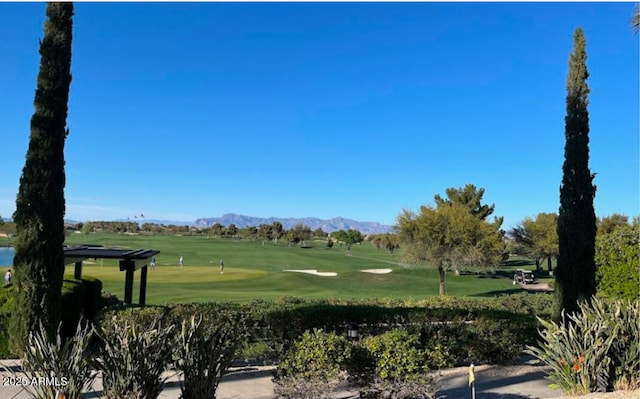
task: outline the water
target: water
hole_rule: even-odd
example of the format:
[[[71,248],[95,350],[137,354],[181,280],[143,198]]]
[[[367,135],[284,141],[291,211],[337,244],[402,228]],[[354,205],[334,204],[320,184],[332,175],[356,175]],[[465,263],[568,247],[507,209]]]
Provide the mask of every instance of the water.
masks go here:
[[[5,266],[12,266],[13,264],[13,260],[15,251],[13,247],[0,247],[0,267]]]

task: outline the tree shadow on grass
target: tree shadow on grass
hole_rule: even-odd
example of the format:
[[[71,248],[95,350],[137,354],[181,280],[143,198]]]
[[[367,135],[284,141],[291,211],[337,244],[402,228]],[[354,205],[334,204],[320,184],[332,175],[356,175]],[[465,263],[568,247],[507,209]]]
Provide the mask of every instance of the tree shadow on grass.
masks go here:
[[[492,297],[505,295],[509,295],[523,293],[528,291],[524,289],[517,286],[517,288],[515,287],[511,289],[500,290],[496,290],[482,293],[474,294],[473,294],[469,296],[476,297]]]
[[[535,263],[530,260],[519,259],[515,260],[509,260],[505,261],[500,265],[503,267],[520,267],[531,266],[535,266]]]

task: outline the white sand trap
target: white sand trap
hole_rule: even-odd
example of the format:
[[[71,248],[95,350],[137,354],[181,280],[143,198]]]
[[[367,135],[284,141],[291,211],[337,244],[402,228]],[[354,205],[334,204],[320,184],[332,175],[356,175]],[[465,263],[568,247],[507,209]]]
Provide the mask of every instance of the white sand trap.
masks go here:
[[[310,274],[318,276],[326,277],[337,276],[337,273],[333,272],[319,272],[316,270],[283,270],[286,272],[293,272]]]
[[[388,268],[386,269],[371,269],[361,270],[361,272],[377,274],[387,274],[392,272],[392,269],[388,269]]]

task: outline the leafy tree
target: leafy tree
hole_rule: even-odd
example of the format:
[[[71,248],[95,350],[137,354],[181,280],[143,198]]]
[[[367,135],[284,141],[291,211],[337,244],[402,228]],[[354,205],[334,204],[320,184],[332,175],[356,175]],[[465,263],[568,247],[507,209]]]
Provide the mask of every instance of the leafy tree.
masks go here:
[[[485,190],[484,188],[477,189],[474,184],[468,184],[461,188],[449,188],[445,191],[447,199],[443,199],[438,193],[435,197],[436,206],[441,206],[445,204],[458,204],[465,207],[474,215],[483,220],[486,220],[494,211],[495,205],[493,204],[489,206],[481,203]]]
[[[239,232],[240,236],[244,239],[254,239],[257,235],[258,229],[254,226],[247,226],[247,227],[240,229]]]
[[[327,237],[327,233],[324,232],[322,228],[317,228],[317,229],[313,231],[313,236],[319,238],[325,238]]]
[[[357,230],[353,229],[348,229],[345,234],[344,239],[344,241],[347,246],[347,250],[350,250],[352,245],[355,244],[361,243],[363,241],[363,237],[361,233]]]
[[[0,214],[0,226],[3,226],[5,222],[4,221],[4,220]]]
[[[347,239],[346,236],[346,231],[344,230],[339,230],[335,232],[332,235],[335,240],[341,243],[345,243]]]
[[[637,300],[640,296],[640,223],[634,223],[633,225],[627,224],[618,227],[610,232],[598,235],[596,239],[596,251],[595,260],[597,268],[596,278],[598,295],[615,299],[620,298],[624,299]]]
[[[61,315],[61,292],[64,269],[64,257],[63,253],[65,201],[64,197],[65,175],[64,146],[68,131],[66,124],[71,76],[72,20],[74,12],[73,3],[48,3],[46,9],[47,19],[44,25],[44,34],[39,50],[41,57],[34,103],[35,111],[31,120],[31,132],[25,165],[22,171],[14,216],[17,230],[14,263],[16,285],[14,307],[11,320],[12,350],[21,354],[30,331],[37,331],[41,322],[53,343]]]
[[[311,237],[311,231],[310,227],[302,224],[297,224],[291,229],[287,231],[286,235],[287,239],[290,244],[297,244],[301,242],[303,243]]]
[[[89,222],[88,222],[83,225],[81,230],[82,234],[88,235],[88,234],[94,230],[94,226],[93,223]]]
[[[596,223],[597,227],[597,236],[607,234],[612,232],[619,227],[626,226],[629,224],[628,218],[626,215],[618,214],[612,214],[612,215],[597,219]]]
[[[406,209],[398,217],[397,229],[403,248],[403,258],[410,263],[422,263],[426,262],[438,270],[440,279],[439,288],[440,295],[445,295],[445,274],[447,270],[455,270],[461,267],[490,268],[497,266],[501,261],[505,246],[500,227],[502,220],[498,218],[495,222],[490,223],[472,214],[466,206],[456,203],[441,203],[438,207],[421,206],[418,215]]]
[[[278,238],[281,237],[283,231],[283,227],[282,223],[278,221],[274,221],[272,224],[271,233],[274,241],[277,245]]]
[[[225,228],[222,224],[218,223],[216,223],[212,225],[210,229],[212,235],[217,236],[223,236],[225,232]]]
[[[271,228],[272,226],[265,224],[260,224],[258,227],[257,235],[260,240],[262,240],[262,244],[264,245],[265,241],[269,239],[270,239],[271,233]]]
[[[511,230],[510,234],[514,240],[525,248],[525,254],[535,260],[537,272],[541,272],[541,263],[545,258],[547,261],[548,271],[552,273],[552,259],[557,257],[558,251],[557,220],[557,214],[553,213],[539,213],[534,219],[529,217],[524,218],[521,223]]]
[[[398,236],[394,234],[387,233],[383,234],[379,234],[370,236],[370,240],[377,250],[382,248],[387,249],[393,256],[394,251],[399,248],[400,242]]]
[[[594,176],[589,170],[589,128],[588,97],[590,90],[586,81],[589,76],[586,64],[586,42],[582,28],[577,28],[574,33],[573,42],[573,51],[570,56],[567,83],[565,130],[565,142],[562,184],[560,188],[560,205],[557,229],[559,241],[559,253],[556,271],[556,292],[558,299],[557,318],[563,308],[568,315],[579,310],[578,301],[588,301],[596,293],[595,264],[594,259],[595,251],[596,219],[593,204],[596,189],[593,183]]]
[[[238,230],[236,225],[232,223],[226,228],[226,235],[229,237],[234,237],[238,234]]]

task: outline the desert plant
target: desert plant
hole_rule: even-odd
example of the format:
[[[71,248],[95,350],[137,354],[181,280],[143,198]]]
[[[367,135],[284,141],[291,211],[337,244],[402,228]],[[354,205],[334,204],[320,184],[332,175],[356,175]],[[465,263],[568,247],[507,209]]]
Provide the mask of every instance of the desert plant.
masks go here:
[[[182,371],[184,378],[181,388],[183,399],[215,399],[218,386],[222,377],[230,366],[238,349],[242,343],[241,324],[237,323],[228,323],[209,328],[204,324],[201,316],[194,316],[187,321],[183,321],[179,339],[176,363],[178,369]]]
[[[95,368],[102,373],[103,384],[105,397],[109,399],[154,399],[158,397],[168,377],[162,375],[172,358],[173,347],[171,346],[173,326],[163,326],[162,320],[158,318],[145,325],[125,320],[118,324],[115,315],[113,321],[101,329],[100,334],[104,344],[99,358],[92,362]]]
[[[295,342],[292,349],[287,353],[278,366],[274,380],[276,386],[275,391],[280,397],[289,399],[310,398],[320,399],[330,397],[333,390],[343,379],[341,369],[347,355],[348,348],[346,338],[339,336],[334,333],[328,333],[315,328],[312,332],[305,331],[301,338]]]
[[[540,333],[543,341],[536,347],[529,346],[526,351],[552,367],[548,378],[567,395],[581,395],[598,390],[604,390],[623,385],[630,388],[637,387],[640,380],[640,328],[637,323],[640,316],[638,301],[610,301],[592,298],[592,304],[580,303],[580,311],[568,316],[563,312],[559,323],[538,319],[543,327]]]
[[[44,377],[47,383],[29,384],[24,384],[23,388],[35,399],[47,399],[59,397],[55,394],[62,392],[67,399],[79,399],[85,397],[84,391],[90,389],[96,376],[84,354],[90,343],[93,333],[93,328],[89,326],[82,327],[83,323],[78,323],[75,334],[63,343],[59,331],[56,342],[51,342],[44,326],[40,324],[39,329],[29,334],[28,339],[28,344],[23,352],[23,370],[29,382],[34,380],[41,381]]]
[[[612,361],[612,369],[613,373],[609,381],[615,390],[627,390],[640,389],[640,301],[617,300],[604,303],[608,304],[605,315],[611,319],[611,323],[615,323],[616,330],[610,333],[616,336],[611,345],[610,354]]]

